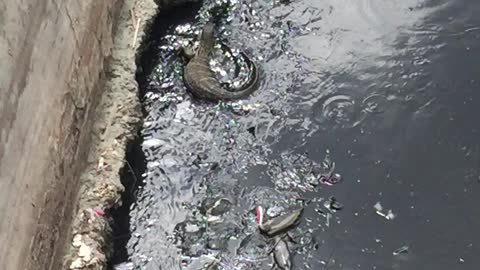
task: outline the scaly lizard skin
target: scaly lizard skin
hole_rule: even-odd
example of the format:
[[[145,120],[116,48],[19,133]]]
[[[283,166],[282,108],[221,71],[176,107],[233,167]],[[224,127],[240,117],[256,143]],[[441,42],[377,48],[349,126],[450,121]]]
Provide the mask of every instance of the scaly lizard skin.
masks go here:
[[[199,47],[195,55],[188,63],[184,69],[184,81],[187,87],[195,97],[212,101],[225,100],[234,100],[242,98],[252,93],[258,85],[259,77],[257,68],[253,62],[251,62],[251,71],[252,75],[248,83],[240,89],[236,91],[229,91],[222,86],[211,69],[209,64],[211,53],[214,47],[214,23],[208,22],[204,27],[201,34]]]

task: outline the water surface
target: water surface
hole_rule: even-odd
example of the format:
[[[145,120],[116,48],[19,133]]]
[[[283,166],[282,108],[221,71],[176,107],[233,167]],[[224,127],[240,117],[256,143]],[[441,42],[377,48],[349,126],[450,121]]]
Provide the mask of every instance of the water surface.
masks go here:
[[[252,210],[259,203],[276,212],[301,204],[299,198],[313,200],[307,206],[301,225],[292,231],[299,243],[293,247],[295,269],[477,269],[480,262],[477,230],[480,226],[479,122],[480,76],[480,1],[364,0],[257,1],[232,1],[220,23],[219,38],[237,51],[242,50],[254,59],[262,71],[261,86],[253,95],[239,102],[214,104],[193,99],[183,85],[181,74],[184,64],[174,51],[188,41],[194,41],[215,2],[206,0],[196,17],[186,16],[175,25],[157,30],[142,59],[143,66],[138,78],[142,92],[146,116],[142,136],[147,169],[131,212],[131,236],[126,248],[135,269],[199,269],[198,264],[215,255],[221,260],[220,269],[271,269],[270,260],[266,258],[254,222]],[[200,207],[205,200],[213,201],[220,196],[233,200],[234,204],[219,223],[208,223]],[[345,181],[333,186],[314,185],[327,152]],[[217,50],[214,65],[223,79],[232,77],[233,62]],[[332,195],[345,206],[326,221],[324,203]],[[408,246],[408,251],[398,255],[392,253],[402,246]],[[379,215],[374,205],[383,207]],[[390,209],[392,219],[384,218]]]

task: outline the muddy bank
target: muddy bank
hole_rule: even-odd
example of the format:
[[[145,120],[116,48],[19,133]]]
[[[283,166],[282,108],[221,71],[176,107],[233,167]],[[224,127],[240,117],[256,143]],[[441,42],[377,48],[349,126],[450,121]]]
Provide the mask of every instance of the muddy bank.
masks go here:
[[[120,172],[124,166],[128,166],[125,162],[125,156],[128,142],[134,138],[141,118],[141,110],[138,98],[138,90],[135,78],[136,67],[135,62],[136,54],[144,34],[144,30],[152,17],[156,14],[158,7],[152,0],[126,0],[121,9],[115,36],[112,57],[107,70],[108,75],[105,89],[96,112],[95,122],[92,133],[92,147],[88,157],[88,165],[81,177],[81,186],[79,196],[79,206],[76,210],[66,258],[65,257],[63,268],[76,269],[104,269],[111,250],[111,210],[121,205],[121,194],[125,190],[120,181]]]

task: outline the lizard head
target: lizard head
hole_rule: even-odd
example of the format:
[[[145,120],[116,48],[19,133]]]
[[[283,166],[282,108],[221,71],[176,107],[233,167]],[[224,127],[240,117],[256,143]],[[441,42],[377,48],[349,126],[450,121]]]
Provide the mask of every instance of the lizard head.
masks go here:
[[[208,55],[213,48],[215,40],[214,39],[214,23],[210,22],[208,22],[204,25],[200,38],[200,42],[199,49],[197,54],[200,55]]]
[[[207,22],[204,26],[202,30],[201,39],[202,42],[207,42],[211,40],[213,41],[214,37],[214,23],[212,22]]]

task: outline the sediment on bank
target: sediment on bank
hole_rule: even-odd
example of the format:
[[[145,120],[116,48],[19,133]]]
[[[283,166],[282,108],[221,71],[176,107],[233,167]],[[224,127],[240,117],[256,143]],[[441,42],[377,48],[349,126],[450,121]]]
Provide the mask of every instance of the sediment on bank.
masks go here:
[[[106,72],[107,76],[104,90],[95,114],[95,120],[91,137],[92,146],[88,156],[88,164],[80,179],[81,185],[77,200],[78,204],[74,212],[71,232],[67,241],[66,254],[63,260],[63,269],[106,269],[108,261],[113,252],[112,243],[112,210],[121,206],[121,198],[125,188],[121,182],[121,173],[126,171],[128,164],[126,158],[127,148],[135,138],[138,133],[142,120],[142,116],[138,85],[135,78],[137,57],[140,53],[142,43],[154,19],[160,11],[185,3],[198,2],[197,0],[123,0],[123,5],[119,13],[113,44],[112,56],[108,64]]]
[[[149,22],[158,13],[158,5],[152,0],[125,0],[121,9],[115,34],[112,55],[107,68],[106,85],[95,114],[95,121],[91,135],[92,147],[88,156],[88,165],[81,177],[81,186],[78,199],[78,206],[74,213],[72,229],[68,243],[66,255],[63,262],[63,269],[104,269],[111,251],[111,241],[110,210],[117,207],[121,204],[121,195],[124,189],[120,181],[120,172],[125,165],[125,160],[127,144],[136,136],[141,120],[141,109],[138,97],[138,89],[135,77],[136,66],[135,62],[137,53]]]

